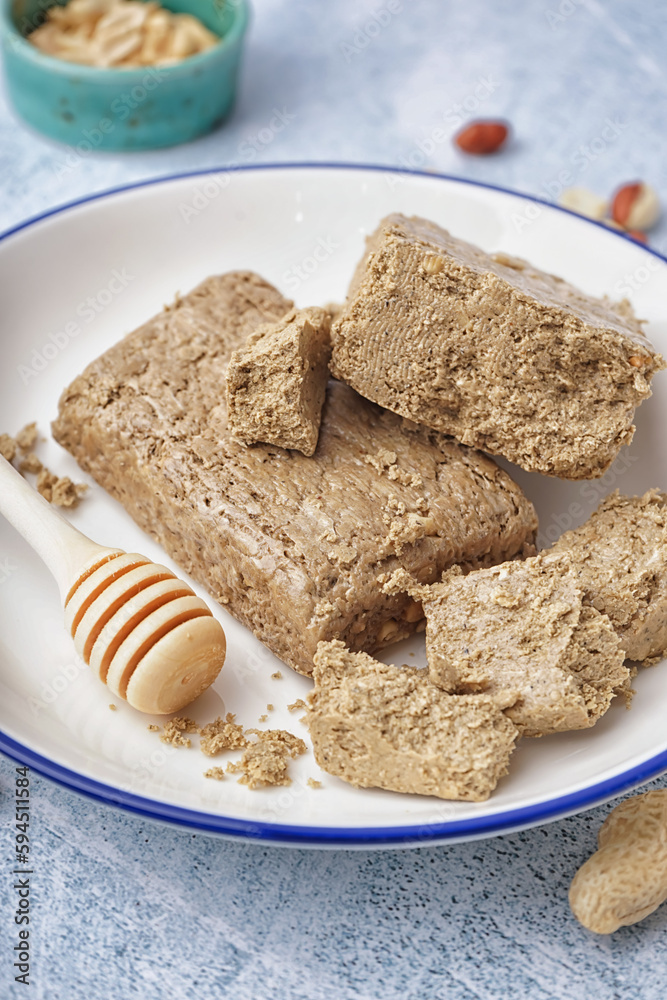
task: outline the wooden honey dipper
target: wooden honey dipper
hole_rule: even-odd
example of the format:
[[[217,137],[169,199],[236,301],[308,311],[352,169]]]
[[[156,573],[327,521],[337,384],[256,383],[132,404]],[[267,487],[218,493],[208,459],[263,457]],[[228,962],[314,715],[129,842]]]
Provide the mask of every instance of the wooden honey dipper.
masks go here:
[[[42,559],[57,582],[65,609],[65,622],[80,656],[112,691],[139,711],[164,715],[182,709],[213,683],[223,666],[226,652],[225,631],[204,602],[166,567],[152,562],[144,556],[101,546],[77,530],[39,495],[5,459],[0,457],[0,511]]]

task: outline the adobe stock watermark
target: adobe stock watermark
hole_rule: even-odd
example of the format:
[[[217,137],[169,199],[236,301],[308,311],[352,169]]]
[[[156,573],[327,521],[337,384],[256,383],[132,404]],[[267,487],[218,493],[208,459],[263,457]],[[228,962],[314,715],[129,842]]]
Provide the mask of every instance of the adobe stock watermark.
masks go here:
[[[146,781],[154,780],[156,776],[168,763],[178,751],[177,747],[167,743],[160,743],[151,753],[139,759],[138,763],[133,765],[130,781],[123,785],[124,790],[131,791],[143,786]],[[170,787],[179,787],[174,782]]]
[[[311,252],[300,261],[284,271],[281,277],[287,288],[290,292],[294,292],[319,269],[320,265],[330,258],[340,247],[339,243],[335,242],[331,236],[327,235],[326,237],[319,237]]]
[[[569,19],[572,15],[585,6],[585,0],[562,0],[555,9],[551,8],[545,11],[545,17],[552,31],[554,31]]]
[[[580,144],[570,157],[570,167],[561,170],[555,178],[543,181],[537,195],[556,202],[565,189],[572,186],[587,169],[593,163],[608,152],[609,148],[629,126],[629,122],[624,122],[618,117],[606,118],[599,133],[586,143]],[[517,232],[521,232],[543,214],[540,205],[530,202],[521,211],[512,213],[511,220]]]
[[[58,699],[62,693],[70,687],[82,674],[87,673],[89,669],[81,659],[77,658],[66,664],[48,681],[43,682],[40,688],[39,697],[31,696],[27,699],[27,703],[33,716],[38,716]]]
[[[226,669],[231,670],[238,680],[243,680],[255,676],[259,673],[270,669],[272,672],[278,669],[282,666],[271,651],[266,647],[263,646],[257,649],[252,648],[243,657],[237,656],[232,663],[229,664]]]
[[[297,115],[286,108],[273,107],[268,123],[251,135],[246,137],[237,147],[238,159],[231,160],[224,171],[218,173],[202,182],[196,187],[194,196],[187,202],[180,203],[178,209],[183,221],[188,224],[205,210],[210,203],[218,198],[228,187],[234,175],[234,168],[254,162],[262,151],[274,141],[277,135],[284,131],[287,126],[296,119]]]
[[[400,165],[409,169],[419,169],[433,156],[438,147],[451,140],[452,137],[464,123],[477,113],[486,100],[499,90],[502,84],[491,76],[483,76],[478,78],[472,89],[462,100],[455,103],[441,114],[441,119],[444,125],[437,125],[421,139],[416,141],[410,152],[399,154],[398,159]],[[404,179],[401,175],[388,174],[386,179],[391,188]]]
[[[385,4],[374,11],[363,24],[359,27],[350,41],[340,43],[339,48],[348,65],[355,56],[361,55],[393,20],[395,16],[403,12],[404,8],[402,0],[388,0]]]
[[[45,370],[50,362],[66,349],[71,341],[80,335],[87,326],[94,321],[125,288],[135,279],[124,267],[112,270],[107,284],[83,300],[76,306],[73,317],[58,330],[49,334],[45,341],[38,347],[32,347],[30,359],[26,359],[26,363],[18,365],[16,370],[24,385]]]
[[[631,297],[633,291],[637,291],[651,280],[651,276],[661,269],[662,264],[658,259],[649,254],[645,254],[645,261],[631,272],[624,274],[622,278],[616,281],[613,288],[614,293],[620,297]]]
[[[247,163],[253,162],[264,149],[273,142],[277,135],[285,130],[288,125],[296,119],[296,114],[284,108],[273,107],[271,117],[267,123],[255,133],[251,134],[239,144],[238,149],[242,162]]]
[[[31,904],[31,876],[34,872],[34,866],[30,831],[31,809],[30,769],[26,766],[17,766],[15,770],[14,855],[13,883],[12,887],[15,891],[14,930],[12,951],[13,955],[14,981],[26,985],[30,985],[31,959],[32,948],[30,942]]]
[[[309,795],[312,791],[307,784],[307,779],[298,776],[293,777],[290,784],[281,788],[264,805],[263,818],[270,819],[277,823],[286,813],[291,811],[296,803],[305,795]]]
[[[0,557],[0,585],[1,585],[9,581],[13,575],[19,568],[19,564],[10,557],[6,556],[4,557]]]
[[[112,100],[109,107],[108,115],[101,118],[93,128],[80,130],[81,140],[73,146],[68,146],[66,156],[55,161],[52,169],[58,180],[77,168],[83,160],[101,146],[105,136],[114,132],[118,124],[128,119],[160,85],[165,78],[165,72],[158,67],[149,67],[138,83]]]
[[[17,51],[22,45],[26,36],[42,24],[45,18],[45,14],[53,5],[52,0],[37,0],[31,10],[30,16],[23,15],[18,17],[17,15],[21,8],[16,7],[14,24],[17,30],[17,34],[6,32],[4,42],[6,49],[12,48]]]
[[[552,545],[565,532],[571,529],[585,517],[586,511],[582,501],[596,506],[606,497],[625,474],[640,458],[631,454],[622,452],[614,461],[605,474],[598,479],[584,482],[580,487],[578,492],[579,498],[568,505],[567,509],[551,516],[549,525],[538,532],[538,548]]]

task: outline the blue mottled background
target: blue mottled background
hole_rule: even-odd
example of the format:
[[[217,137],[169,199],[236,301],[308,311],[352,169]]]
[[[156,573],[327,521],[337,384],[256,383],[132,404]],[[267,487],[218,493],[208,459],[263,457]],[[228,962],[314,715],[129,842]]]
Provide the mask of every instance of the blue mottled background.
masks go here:
[[[609,807],[518,835],[440,849],[354,853],[277,849],[227,843],[158,826],[79,798],[33,775],[32,833],[37,875],[34,883],[32,996],[52,1000],[227,998],[231,1000],[604,1000],[663,1000],[667,995],[667,908],[609,938],[590,935],[573,920],[567,905],[567,888],[576,868],[593,849],[596,832]],[[0,91],[0,228],[5,228],[58,203],[138,179],[224,164],[297,160],[341,160],[410,165],[484,180],[555,199],[563,186],[586,185],[606,196],[621,182],[642,179],[654,185],[667,205],[667,7],[658,0],[520,0],[509,5],[483,0],[400,0],[379,31],[373,14],[388,7],[382,0],[256,0],[237,110],[220,131],[184,148],[132,155],[79,155],[42,139],[16,120]],[[0,998],[20,996],[26,988],[12,985],[13,900],[9,875],[12,763],[0,759],[5,874],[0,880]],[[450,132],[459,116],[507,116],[516,135],[502,156],[465,160],[435,128]],[[290,121],[267,139],[266,129],[277,107]],[[667,224],[652,232],[651,245],[667,252]]]

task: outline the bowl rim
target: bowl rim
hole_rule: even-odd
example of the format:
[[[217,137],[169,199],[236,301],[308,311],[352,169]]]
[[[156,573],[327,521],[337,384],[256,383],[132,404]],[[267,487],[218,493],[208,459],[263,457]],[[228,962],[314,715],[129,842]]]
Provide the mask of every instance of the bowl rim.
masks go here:
[[[187,57],[179,62],[168,66],[149,65],[138,67],[121,67],[115,68],[95,67],[73,62],[43,53],[20,32],[13,20],[12,11],[13,0],[0,0],[0,43],[5,52],[11,48],[19,58],[38,67],[43,71],[70,78],[75,76],[89,84],[108,84],[122,81],[125,85],[134,81],[138,84],[148,74],[174,77],[189,75],[192,68],[202,67],[225,56],[228,51],[240,44],[247,29],[250,17],[250,6],[247,0],[224,0],[234,14],[230,29],[215,45],[201,53]],[[50,6],[56,6],[55,0]]]

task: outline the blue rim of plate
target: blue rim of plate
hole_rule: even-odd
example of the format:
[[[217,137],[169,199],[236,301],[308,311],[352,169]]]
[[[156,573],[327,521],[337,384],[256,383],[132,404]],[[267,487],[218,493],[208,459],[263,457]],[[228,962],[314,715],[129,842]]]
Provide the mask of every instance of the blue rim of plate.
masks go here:
[[[667,771],[667,749],[624,772],[575,792],[537,804],[490,815],[437,823],[382,827],[310,827],[243,820],[181,807],[133,794],[95,780],[52,761],[0,731],[0,752],[62,786],[105,804],[114,806],[148,819],[185,827],[204,833],[257,842],[308,847],[404,847],[482,838],[536,826],[591,808],[642,785]],[[628,236],[546,200],[499,186],[464,178],[409,169],[366,164],[286,162],[245,166],[221,167],[175,174],[117,187],[72,201],[35,216],[0,234],[0,242],[47,219],[83,205],[137,189],[180,180],[232,172],[254,172],[270,170],[317,170],[365,171],[411,176],[436,182],[442,180],[496,191],[561,212],[603,229],[612,236],[635,242]],[[639,247],[667,264],[667,257],[639,243]]]

